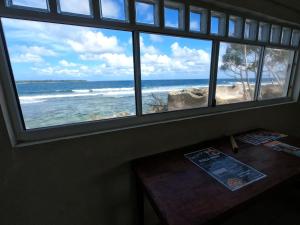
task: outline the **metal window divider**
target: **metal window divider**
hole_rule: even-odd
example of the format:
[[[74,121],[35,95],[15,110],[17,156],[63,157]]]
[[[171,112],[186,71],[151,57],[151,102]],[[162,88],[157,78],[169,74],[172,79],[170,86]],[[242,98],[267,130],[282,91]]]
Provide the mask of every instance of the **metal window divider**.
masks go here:
[[[259,101],[259,96],[261,84],[261,80],[263,71],[263,67],[265,54],[265,48],[267,47],[263,46],[265,47],[261,47],[260,55],[259,58],[259,62],[257,72],[255,88],[254,95],[254,101]]]
[[[220,42],[215,40],[212,43],[211,63],[210,68],[210,74],[209,87],[208,106],[209,107],[215,107],[216,105],[216,88],[217,82],[218,64],[219,52]]]
[[[134,77],[135,93],[136,111],[136,115],[138,116],[142,116],[142,93],[141,88],[142,90],[141,73],[141,69],[140,50],[140,32],[138,31],[133,31],[132,34],[133,42],[132,40],[133,45],[133,49]]]

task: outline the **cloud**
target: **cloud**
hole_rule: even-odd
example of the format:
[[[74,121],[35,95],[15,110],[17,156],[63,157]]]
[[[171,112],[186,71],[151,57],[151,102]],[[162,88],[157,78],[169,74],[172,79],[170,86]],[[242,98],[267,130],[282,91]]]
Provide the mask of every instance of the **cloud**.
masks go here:
[[[163,42],[163,38],[159,35],[151,34],[149,34],[149,37],[152,42],[156,42],[161,43]]]
[[[14,47],[15,51],[12,55],[11,59],[13,63],[40,63],[44,62],[44,58],[42,57],[49,56],[56,56],[56,52],[50,49],[46,49],[45,47],[37,46],[28,46],[22,45],[20,46],[16,46]]]
[[[39,63],[43,62],[43,58],[37,55],[29,53],[24,53],[26,54],[21,54],[15,55],[11,57],[11,61],[14,63]]]
[[[199,29],[199,22],[198,22],[194,20],[193,19],[190,23],[190,29],[196,31],[200,30]]]
[[[121,9],[120,8],[120,3],[119,5],[116,1],[106,0],[101,0],[102,15],[105,17],[116,19],[119,19],[120,17],[120,13]]]
[[[76,36],[71,39],[66,40],[66,42],[75,52],[80,53],[88,52],[91,53],[99,53],[116,52],[120,52],[123,50],[122,49],[119,45],[118,40],[116,36],[109,36],[111,37],[105,36],[102,32],[98,31],[100,32],[89,31],[85,30],[80,32]]]
[[[77,14],[90,15],[91,13],[91,11],[89,1],[77,0],[60,0],[60,7],[62,11],[66,12],[79,13]]]
[[[68,62],[67,60],[60,60],[59,63],[61,66],[68,67],[73,67],[77,66],[77,64],[72,62]]]
[[[158,75],[170,77],[172,75],[178,75],[182,74],[182,76],[189,75],[195,76],[196,75],[206,74],[209,75],[210,61],[210,54],[205,51],[201,49],[197,49],[189,48],[185,46],[180,46],[178,42],[174,42],[170,47],[171,51],[171,54],[164,54],[146,53],[141,56],[141,68],[143,76],[156,76]]]

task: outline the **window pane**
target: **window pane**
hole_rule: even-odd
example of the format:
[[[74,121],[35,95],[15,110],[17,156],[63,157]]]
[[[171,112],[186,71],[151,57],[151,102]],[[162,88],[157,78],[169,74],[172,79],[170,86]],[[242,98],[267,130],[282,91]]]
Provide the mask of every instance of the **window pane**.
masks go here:
[[[273,98],[286,97],[287,95],[289,83],[292,64],[293,60],[294,52],[289,50],[277,49],[266,48],[265,53],[264,61],[263,70],[261,81],[260,94],[260,99],[269,99]]]
[[[288,45],[290,44],[291,34],[291,29],[286,27],[284,27],[282,28],[282,32],[281,43],[284,45]]]
[[[127,0],[100,0],[101,8],[101,14],[103,18],[119,20],[127,21],[128,20],[127,11]]]
[[[74,123],[135,115],[135,105],[131,32],[127,32],[83,27],[67,25],[9,19],[2,19],[8,48],[18,95],[25,123],[27,129]]]
[[[225,14],[218,12],[212,11],[211,14],[211,34],[223,36],[225,35],[226,22],[226,18]]]
[[[207,31],[207,14],[208,14],[207,10],[202,8],[191,6],[190,9],[190,31],[203,33],[204,35]]]
[[[166,27],[175,28],[179,28],[179,13],[178,9],[169,8],[165,7],[165,25]]]
[[[229,35],[230,37],[241,38],[242,36],[242,18],[234,16],[230,16],[229,21]]]
[[[142,83],[142,92],[143,114],[154,113],[201,107],[206,107],[208,100],[208,89],[210,73],[211,45],[211,41],[207,41],[183,38],[149,34],[141,34],[140,38],[141,44],[141,61]]]
[[[92,15],[91,10],[90,4],[90,0],[60,0],[59,2],[60,12],[72,13],[86,15]]]
[[[246,18],[245,25],[244,38],[248,40],[256,40],[257,30],[257,22],[255,20],[247,19]]]
[[[277,25],[272,25],[271,31],[271,35],[270,39],[271,43],[279,44],[278,43],[280,42],[281,32],[281,27]]]
[[[152,4],[141,2],[136,2],[136,20],[138,23],[153,24],[155,23],[155,8],[154,4]]]
[[[260,22],[259,25],[259,29],[258,40],[263,42],[267,42],[269,41],[270,25],[267,23]]]
[[[190,12],[190,29],[191,31],[200,32],[201,30],[201,15],[200,13],[196,13]]]
[[[236,44],[226,43],[221,43],[220,46],[219,63],[217,84],[216,95],[216,100],[217,104],[225,104],[241,102],[250,101],[254,99],[254,94],[255,86],[257,75],[258,64],[261,48],[256,46]]]
[[[16,6],[27,7],[40,9],[47,10],[48,8],[48,4],[47,0],[7,0],[7,5],[10,6]]]
[[[297,47],[299,46],[300,36],[300,31],[298,30],[293,30],[291,44],[292,46]]]

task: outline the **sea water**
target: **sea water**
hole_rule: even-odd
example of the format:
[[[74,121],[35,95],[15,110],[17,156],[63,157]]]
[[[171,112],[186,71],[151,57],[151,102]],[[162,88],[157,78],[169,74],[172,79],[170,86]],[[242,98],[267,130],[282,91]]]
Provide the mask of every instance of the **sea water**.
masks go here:
[[[134,81],[17,81],[16,85],[25,125],[27,129],[44,127],[104,119],[128,116],[134,116],[136,112],[135,94],[134,87]],[[142,81],[142,107],[144,113],[150,113],[150,103],[154,95],[158,96],[166,105],[168,93],[175,90],[182,90],[187,88],[208,87],[209,83],[209,79],[196,79],[192,80],[146,80]],[[229,79],[218,79],[218,84],[223,85],[233,85],[237,80]]]

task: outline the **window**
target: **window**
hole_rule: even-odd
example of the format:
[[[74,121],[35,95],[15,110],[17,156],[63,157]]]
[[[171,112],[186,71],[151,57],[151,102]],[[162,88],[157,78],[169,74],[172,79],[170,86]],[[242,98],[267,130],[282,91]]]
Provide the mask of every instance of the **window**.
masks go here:
[[[249,40],[256,40],[257,30],[257,22],[254,20],[248,19],[247,18],[245,22],[244,39]]]
[[[288,92],[291,70],[294,54],[294,52],[289,50],[278,49],[266,48],[265,53],[263,68],[261,82],[259,98],[262,99],[270,99],[275,98],[286,97]]]
[[[16,7],[25,8],[41,10],[48,10],[48,4],[47,0],[6,0],[6,4],[11,7]]]
[[[22,142],[58,138],[64,134],[73,135],[90,132],[99,132],[187,117],[192,117],[207,113],[213,113],[228,109],[235,109],[266,104],[288,102],[297,95],[292,88],[299,58],[300,30],[296,25],[282,24],[279,19],[257,18],[252,13],[231,11],[210,5],[206,8],[191,1],[155,0],[6,0],[0,11],[0,34],[0,60],[2,61],[0,81],[3,86],[3,95],[12,125],[8,124],[15,133],[13,139]]]
[[[293,30],[291,44],[292,46],[297,47],[299,46],[300,36],[300,31],[298,30]]]
[[[128,21],[128,17],[127,0],[100,0],[101,10],[101,14],[102,18],[107,19],[117,20],[122,21]]]
[[[280,43],[281,33],[281,27],[277,25],[272,25],[271,32],[270,42],[276,44]]]
[[[268,23],[260,22],[259,25],[259,27],[258,40],[263,42],[267,42],[269,41],[270,25]]]
[[[158,18],[157,11],[157,3],[146,2],[142,2],[136,1],[136,22],[142,24],[158,25],[158,20],[156,19]]]
[[[91,4],[90,0],[59,0],[58,2],[59,12],[69,14],[69,13],[73,14],[77,14],[81,15],[90,16],[92,15],[91,8]]]
[[[211,46],[211,41],[206,41],[175,37],[142,33],[140,38],[141,44],[141,63],[142,85],[143,114],[164,112],[184,109],[204,107],[208,107],[208,91],[210,72]]]
[[[184,11],[183,6],[184,5],[173,2],[166,1],[165,4],[164,12],[165,16],[165,26],[166,28],[181,29],[181,30],[184,29],[184,21],[183,23]]]
[[[226,21],[226,17],[224,13],[223,13],[212,11],[211,14],[211,31],[210,33],[214,35],[223,36],[225,35]]]
[[[15,81],[24,120],[27,129],[106,119],[135,115],[135,101],[133,75],[133,62],[131,40],[131,32],[126,32],[48,23],[27,21],[12,19],[2,19]]]
[[[240,102],[250,101],[254,100],[255,87],[257,76],[258,65],[261,48],[256,46],[227,43],[222,42],[220,46],[219,62],[216,95],[216,102],[218,105],[223,104],[235,103]]]
[[[291,34],[291,29],[286,27],[284,27],[282,28],[282,32],[281,43],[284,45],[288,45],[290,44]]]
[[[207,33],[207,10],[196,7],[191,7],[190,10],[190,31],[195,32],[199,32],[204,34]]]
[[[243,24],[242,24],[243,22],[241,17],[234,16],[230,16],[229,19],[229,26],[228,33],[229,31],[228,35],[231,37],[240,38],[242,37],[242,28]]]

